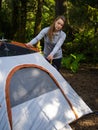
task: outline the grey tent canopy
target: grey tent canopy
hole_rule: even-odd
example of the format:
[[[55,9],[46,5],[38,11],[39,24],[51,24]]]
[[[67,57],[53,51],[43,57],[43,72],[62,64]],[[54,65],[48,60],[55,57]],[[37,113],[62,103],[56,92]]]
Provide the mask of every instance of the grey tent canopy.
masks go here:
[[[16,42],[9,42],[5,43],[1,43],[0,46],[0,56],[1,54],[0,61],[0,130],[40,130],[38,129],[45,130],[72,130],[72,129],[69,124],[74,121],[87,114],[92,112],[92,111],[89,107],[82,99],[74,90],[72,87],[63,77],[51,64],[47,62],[43,55],[38,52],[35,48],[27,48],[24,44]],[[7,46],[7,50],[10,50],[11,53],[8,52],[6,56],[5,53],[5,49],[4,51],[6,44]]]

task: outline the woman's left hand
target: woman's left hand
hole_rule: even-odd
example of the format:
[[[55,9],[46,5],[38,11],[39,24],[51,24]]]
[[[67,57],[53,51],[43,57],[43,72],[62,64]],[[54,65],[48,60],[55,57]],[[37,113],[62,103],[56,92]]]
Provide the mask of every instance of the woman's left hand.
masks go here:
[[[0,42],[0,47],[2,44],[2,42]]]
[[[49,61],[52,60],[53,60],[53,56],[52,55],[48,55],[47,58]]]

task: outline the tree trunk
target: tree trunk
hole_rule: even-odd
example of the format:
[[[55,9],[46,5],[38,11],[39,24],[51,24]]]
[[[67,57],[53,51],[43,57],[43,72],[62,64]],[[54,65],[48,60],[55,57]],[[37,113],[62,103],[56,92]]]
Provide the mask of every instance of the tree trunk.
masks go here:
[[[3,0],[0,0],[0,10],[1,12],[2,1]]]
[[[13,36],[10,36],[14,39],[18,38],[17,37],[16,34],[17,36],[18,27],[19,29],[19,22],[20,24],[19,20],[20,22],[19,17],[19,0],[15,1],[17,0],[12,0],[12,8],[13,6],[12,13],[12,30],[11,28],[12,32],[11,30],[12,34],[11,35]]]
[[[26,32],[26,26],[27,12],[27,0],[21,0],[21,4],[20,15],[20,19],[19,32],[19,39],[21,42],[25,42],[26,38],[25,36]]]
[[[1,10],[2,4],[2,0],[0,0],[0,19],[1,17]],[[0,33],[1,31],[1,27],[2,23],[1,25],[1,19],[0,22]],[[0,37],[1,39],[1,35]]]
[[[43,0],[38,0],[38,6],[36,14],[35,24],[34,33],[34,37],[40,32],[41,28],[41,24],[42,14]],[[40,40],[36,45],[36,46],[41,52]]]
[[[38,6],[36,14],[35,24],[34,31],[34,36],[36,36],[39,32],[41,29],[41,24],[42,14],[43,0],[38,0]]]
[[[64,2],[67,0],[55,0],[55,12],[56,16],[61,15],[63,15],[65,12],[66,7],[64,6]]]
[[[27,12],[26,8],[27,4],[27,0],[16,0],[18,1],[14,0],[13,1],[13,8],[12,21],[13,25],[12,23],[12,35],[14,39],[16,39],[21,42],[25,42],[25,35],[26,21],[26,12]]]

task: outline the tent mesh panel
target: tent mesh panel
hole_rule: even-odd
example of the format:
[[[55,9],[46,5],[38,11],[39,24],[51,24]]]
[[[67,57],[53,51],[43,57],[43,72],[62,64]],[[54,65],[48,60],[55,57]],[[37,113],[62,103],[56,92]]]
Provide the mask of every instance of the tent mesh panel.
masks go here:
[[[26,54],[32,53],[36,52],[29,49],[18,46],[5,42],[4,41],[1,45],[0,43],[0,57],[7,56],[13,56]]]
[[[23,68],[21,69],[14,73],[14,74],[11,80],[10,85],[10,95],[11,107],[15,106],[29,100],[33,98],[35,98],[43,94],[47,93],[56,89],[57,89],[57,85],[56,84],[51,77],[50,77],[48,73],[44,71],[39,69],[40,68]]]

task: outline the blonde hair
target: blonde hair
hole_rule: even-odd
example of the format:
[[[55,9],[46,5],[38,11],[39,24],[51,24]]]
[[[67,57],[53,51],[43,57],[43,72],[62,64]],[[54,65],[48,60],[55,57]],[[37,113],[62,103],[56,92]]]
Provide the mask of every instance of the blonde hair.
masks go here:
[[[55,30],[55,22],[60,19],[62,19],[64,22],[65,25],[65,21],[66,21],[64,16],[58,16],[53,22],[51,25],[47,34],[51,42],[53,37],[53,33]],[[63,25],[63,27],[64,27],[64,26]]]

